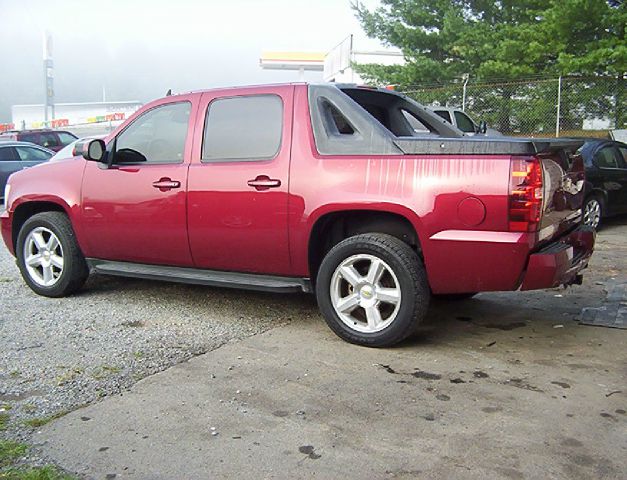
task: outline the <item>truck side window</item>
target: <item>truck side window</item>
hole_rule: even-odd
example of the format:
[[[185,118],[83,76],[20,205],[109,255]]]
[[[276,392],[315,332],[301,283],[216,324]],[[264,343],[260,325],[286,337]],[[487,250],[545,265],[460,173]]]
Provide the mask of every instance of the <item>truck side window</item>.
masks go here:
[[[124,130],[116,139],[116,151],[114,157],[114,163],[179,163],[183,162],[185,145],[188,131],[188,126],[191,109],[191,102],[179,102],[159,106],[145,112]]]
[[[206,162],[243,161],[270,160],[278,154],[281,145],[283,125],[283,101],[278,95],[250,95],[215,99],[209,105],[206,116],[201,161]]]

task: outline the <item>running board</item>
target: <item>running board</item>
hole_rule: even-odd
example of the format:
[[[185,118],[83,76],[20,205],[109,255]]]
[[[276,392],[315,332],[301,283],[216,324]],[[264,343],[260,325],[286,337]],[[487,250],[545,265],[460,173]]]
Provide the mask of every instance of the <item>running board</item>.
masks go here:
[[[309,279],[256,274],[230,272],[180,267],[142,264],[127,262],[122,262],[88,258],[87,263],[94,272],[100,274],[165,281],[221,287],[273,292],[312,292],[311,285]]]

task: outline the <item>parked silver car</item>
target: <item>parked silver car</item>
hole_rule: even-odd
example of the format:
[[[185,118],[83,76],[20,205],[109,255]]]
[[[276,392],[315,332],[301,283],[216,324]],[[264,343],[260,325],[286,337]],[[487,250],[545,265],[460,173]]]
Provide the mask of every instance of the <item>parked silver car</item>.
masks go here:
[[[433,106],[427,107],[448,122],[452,124],[467,135],[503,136],[500,132],[491,128],[488,128],[484,121],[480,121],[478,124],[473,120],[463,111],[457,108]]]
[[[0,200],[4,201],[4,192],[6,183],[9,176],[14,172],[48,161],[56,152],[28,142],[10,141],[0,141]]]

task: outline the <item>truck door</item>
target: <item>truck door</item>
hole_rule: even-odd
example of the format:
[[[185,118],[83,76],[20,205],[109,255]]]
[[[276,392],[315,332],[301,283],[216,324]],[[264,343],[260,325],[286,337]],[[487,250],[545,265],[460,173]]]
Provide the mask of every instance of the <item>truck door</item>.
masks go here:
[[[141,113],[114,138],[108,141],[107,149],[113,160],[111,167],[94,162],[87,162],[83,178],[82,195],[82,209],[84,234],[89,248],[88,255],[102,259],[179,266],[192,266],[187,234],[186,215],[186,186],[195,111],[199,94],[171,97],[159,104],[153,105]]]
[[[292,125],[293,85],[240,90],[237,94],[230,91],[204,93],[201,98],[195,134],[193,156],[189,172],[188,197],[188,223],[190,245],[195,267],[240,272],[262,272],[267,274],[290,275],[290,265],[288,239],[288,179],[291,145]]]

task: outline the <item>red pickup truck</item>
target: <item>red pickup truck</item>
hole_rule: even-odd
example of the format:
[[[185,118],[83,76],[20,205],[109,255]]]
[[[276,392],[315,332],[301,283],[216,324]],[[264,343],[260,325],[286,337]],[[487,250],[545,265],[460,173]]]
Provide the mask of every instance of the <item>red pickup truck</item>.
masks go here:
[[[465,137],[459,130],[407,97],[392,91],[337,84],[288,84],[213,90],[170,96],[145,105],[105,140],[90,140],[79,146],[82,156],[41,165],[12,175],[7,184],[5,212],[0,216],[3,239],[16,260],[26,283],[38,294],[53,297],[68,295],[81,287],[90,272],[105,274],[281,292],[298,291],[315,292],[322,313],[332,330],[347,341],[370,346],[389,346],[406,338],[425,315],[432,295],[466,297],[481,291],[541,289],[580,282],[594,245],[594,231],[580,225],[585,166],[576,152],[582,142],[570,140]]]

